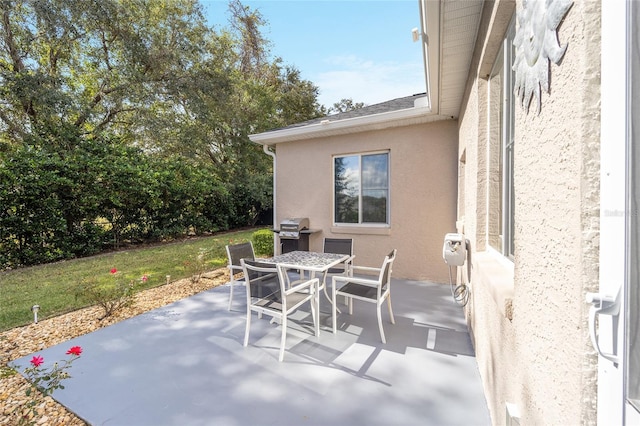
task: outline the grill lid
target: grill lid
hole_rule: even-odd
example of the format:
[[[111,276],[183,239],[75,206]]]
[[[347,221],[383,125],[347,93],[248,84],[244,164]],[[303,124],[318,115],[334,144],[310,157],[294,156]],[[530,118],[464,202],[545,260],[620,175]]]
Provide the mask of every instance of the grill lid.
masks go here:
[[[309,218],[287,218],[282,220],[280,224],[280,232],[279,234],[280,238],[299,238],[300,232],[305,229],[309,229]]]
[[[308,229],[309,225],[309,218],[287,218],[282,220],[280,225],[282,230],[282,228],[302,230],[304,229]]]

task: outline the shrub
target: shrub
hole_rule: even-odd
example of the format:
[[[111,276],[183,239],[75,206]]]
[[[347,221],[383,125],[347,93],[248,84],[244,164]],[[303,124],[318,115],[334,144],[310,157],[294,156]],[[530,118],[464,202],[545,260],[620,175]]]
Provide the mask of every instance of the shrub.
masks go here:
[[[125,245],[182,238],[188,235],[202,235],[254,225],[262,214],[272,207],[271,174],[252,172],[229,176],[222,174],[216,165],[189,160],[178,156],[154,156],[114,136],[106,135],[89,139],[75,133],[59,135],[59,140],[55,144],[35,143],[0,152],[0,271],[95,254],[109,248],[118,248]]]
[[[273,251],[274,239],[272,231],[266,229],[262,229],[257,231],[252,234],[252,241],[256,255],[273,256]]]
[[[104,315],[99,320],[104,319],[123,309],[133,305],[135,298],[135,283],[133,279],[128,282],[119,278],[121,274],[114,267],[110,272],[115,282],[106,284],[99,282],[95,277],[91,277],[85,280],[84,286],[81,286],[82,290],[75,297],[82,298],[91,304],[100,306],[104,311]],[[145,274],[140,280],[144,283],[148,279]]]
[[[184,262],[185,269],[190,272],[190,279],[193,284],[198,283],[203,275],[207,268],[207,259],[209,255],[209,250],[200,248],[198,254],[194,256],[189,256],[189,259]]]

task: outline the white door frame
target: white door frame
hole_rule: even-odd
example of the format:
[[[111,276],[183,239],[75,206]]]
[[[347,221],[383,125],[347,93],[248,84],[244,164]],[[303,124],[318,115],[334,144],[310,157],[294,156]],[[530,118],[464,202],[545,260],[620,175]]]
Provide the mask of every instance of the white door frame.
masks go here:
[[[598,424],[640,424],[637,412],[633,409],[625,410],[625,351],[624,347],[625,331],[625,298],[626,258],[628,243],[626,235],[627,209],[627,110],[627,36],[627,2],[623,0],[602,0],[601,64],[601,150],[600,227],[600,248],[599,293],[600,297],[616,298],[619,292],[619,316],[598,315],[598,345],[602,353],[614,355],[610,357],[598,356]],[[619,362],[611,362],[612,357]]]

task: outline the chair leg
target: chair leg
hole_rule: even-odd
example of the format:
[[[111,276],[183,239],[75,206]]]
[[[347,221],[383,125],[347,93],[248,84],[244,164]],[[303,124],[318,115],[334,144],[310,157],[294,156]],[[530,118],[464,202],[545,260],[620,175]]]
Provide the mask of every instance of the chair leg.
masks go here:
[[[333,287],[332,285],[332,325],[333,333],[336,334],[337,330],[337,304],[336,295],[335,282]]]
[[[310,304],[313,322],[314,328],[314,333],[317,338],[319,335],[319,310],[317,310],[315,304],[317,299],[313,298],[309,301]]]
[[[247,311],[246,327],[245,331],[244,346],[246,347],[248,344],[250,330],[251,316],[251,311],[249,308]]]
[[[381,304],[377,302],[377,312],[378,322],[381,339],[383,344],[386,344],[386,341],[382,322],[381,311]]]
[[[229,312],[231,309],[232,302],[234,289],[234,283],[233,278],[230,282],[230,293],[228,307]]]
[[[279,354],[279,362],[283,361],[285,345],[286,338],[287,320],[287,315],[283,315],[281,318],[282,325],[282,329],[281,342]]]
[[[335,306],[335,300],[329,297],[327,287],[326,282],[325,280],[323,285],[322,283],[322,287],[324,290],[325,295],[327,299],[331,304]],[[341,313],[340,309],[336,307],[337,311],[337,312]]]
[[[392,324],[395,324],[395,321],[392,309],[392,307],[390,297],[390,293],[387,297],[387,301],[390,318]]]

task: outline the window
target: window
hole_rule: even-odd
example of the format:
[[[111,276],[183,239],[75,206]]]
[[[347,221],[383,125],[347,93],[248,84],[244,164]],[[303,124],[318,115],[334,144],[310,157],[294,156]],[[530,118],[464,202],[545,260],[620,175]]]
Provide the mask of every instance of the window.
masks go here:
[[[360,155],[338,156],[334,157],[334,223],[339,224],[389,224],[389,152]]]
[[[514,114],[515,106],[514,83],[515,78],[512,66],[515,50],[513,42],[515,34],[515,24],[513,18],[493,67],[489,80],[488,91],[488,112],[489,116],[488,135],[489,146],[488,153],[488,167],[489,171],[488,188],[488,244],[512,260],[514,253],[514,160]]]

